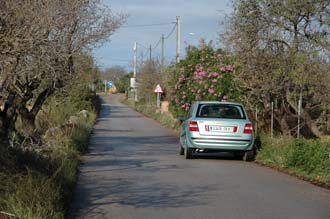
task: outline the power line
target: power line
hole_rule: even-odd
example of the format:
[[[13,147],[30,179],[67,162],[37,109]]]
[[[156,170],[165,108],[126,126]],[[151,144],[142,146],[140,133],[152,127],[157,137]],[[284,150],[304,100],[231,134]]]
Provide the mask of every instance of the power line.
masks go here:
[[[157,48],[160,44],[161,42],[161,37],[160,39],[152,49],[153,50]]]
[[[174,24],[175,24],[170,32],[164,39],[166,39],[170,38],[170,37],[173,33],[174,32],[177,25],[177,24],[175,21]],[[160,44],[162,40],[161,37],[158,42],[156,44],[152,49],[153,50],[155,50]]]
[[[177,25],[176,21],[175,24],[172,29],[170,33],[164,38],[167,39],[173,34],[173,33]]]
[[[133,25],[122,26],[121,28],[129,28],[144,27],[149,27],[158,26],[162,26],[169,25],[174,23],[176,22],[173,22],[169,23],[159,23],[149,24]]]
[[[149,50],[149,48],[140,43],[138,43],[138,45],[147,50]]]

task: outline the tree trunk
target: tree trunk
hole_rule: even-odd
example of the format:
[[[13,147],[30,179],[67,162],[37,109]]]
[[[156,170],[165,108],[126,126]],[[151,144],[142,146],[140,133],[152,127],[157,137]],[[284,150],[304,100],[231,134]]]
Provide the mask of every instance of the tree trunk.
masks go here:
[[[305,135],[309,135],[304,137],[320,137],[321,135],[321,134],[317,126],[313,120],[312,119],[310,115],[302,108],[301,111],[301,116],[305,123],[305,127],[302,128],[304,128],[306,133]],[[286,100],[289,106],[293,109],[294,109],[297,114],[298,111],[297,106],[293,103],[291,101],[289,97],[289,91],[287,91],[286,98]]]

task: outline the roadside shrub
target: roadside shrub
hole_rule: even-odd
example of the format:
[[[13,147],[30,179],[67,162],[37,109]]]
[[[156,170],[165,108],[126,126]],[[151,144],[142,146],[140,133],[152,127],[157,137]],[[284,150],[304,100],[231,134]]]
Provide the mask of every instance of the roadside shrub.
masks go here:
[[[317,139],[312,140],[302,139],[294,139],[290,137],[281,136],[277,136],[272,138],[266,135],[261,135],[262,147],[260,151],[257,156],[257,161],[265,165],[273,166],[288,170],[293,171],[298,175],[307,177],[312,180],[315,180],[329,184],[330,184],[330,142],[323,142]]]
[[[11,193],[7,193],[5,204],[5,209],[16,217],[23,219],[43,219],[47,218],[58,219],[64,218],[63,211],[62,207],[60,203],[60,199],[61,195],[59,186],[55,183],[54,179],[44,175],[31,171],[29,171],[28,174],[23,176],[17,175],[11,178],[10,182],[12,191]]]
[[[330,143],[324,143],[319,140],[294,139],[284,152],[286,155],[286,161],[285,163],[286,167],[289,167],[297,169],[313,176],[323,175],[330,177]]]
[[[232,100],[238,99],[238,92],[236,88],[236,81],[232,79],[235,72],[234,58],[220,49],[216,49],[210,44],[206,44],[203,41],[199,47],[190,46],[185,49],[187,54],[185,59],[181,60],[177,67],[171,75],[175,75],[170,79],[170,84],[168,88],[169,92],[169,98],[171,102],[170,109],[174,116],[185,115],[189,110],[192,102],[200,100],[221,100],[223,95],[227,95]]]
[[[260,136],[262,145],[260,150],[257,155],[257,160],[258,160],[265,164],[270,165],[277,165],[281,167],[283,167],[285,162],[285,156],[284,152],[286,148],[291,141],[291,138],[290,138],[286,136],[279,136],[272,139],[272,138],[265,134],[261,134]]]

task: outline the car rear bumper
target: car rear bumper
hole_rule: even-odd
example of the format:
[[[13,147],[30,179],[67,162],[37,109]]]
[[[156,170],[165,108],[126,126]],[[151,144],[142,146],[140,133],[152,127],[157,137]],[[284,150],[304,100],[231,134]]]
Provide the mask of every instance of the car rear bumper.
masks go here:
[[[225,138],[202,138],[192,137],[187,139],[187,147],[191,148],[200,149],[218,150],[222,150],[226,151],[231,150],[248,151],[253,149],[253,138],[251,139],[245,139]]]

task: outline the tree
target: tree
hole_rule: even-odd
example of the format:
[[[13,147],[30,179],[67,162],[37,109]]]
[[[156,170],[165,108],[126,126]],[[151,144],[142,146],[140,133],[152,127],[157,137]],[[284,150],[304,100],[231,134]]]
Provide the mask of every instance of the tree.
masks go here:
[[[330,2],[323,0],[286,0],[282,1],[260,0],[239,0],[234,2],[234,11],[229,18],[225,39],[236,57],[241,70],[236,79],[241,82],[244,95],[241,99],[252,109],[256,106],[263,109],[263,127],[270,127],[271,101],[275,103],[275,125],[278,131],[290,135],[296,135],[296,128],[298,116],[298,100],[302,99],[302,118],[304,126],[301,130],[305,136],[320,136],[318,121],[323,120],[325,114],[329,114],[329,96],[330,86],[328,85],[329,77],[328,71],[329,67],[330,43],[329,33],[330,27]]]
[[[109,68],[105,70],[102,74],[102,78],[103,80],[112,81],[116,87],[117,85],[117,84],[124,75],[128,73],[127,72],[125,68],[120,66],[116,66]]]
[[[120,93],[124,93],[129,90],[128,89],[130,85],[130,78],[134,77],[133,76],[133,74],[131,71],[130,73],[123,75],[116,84],[118,92]]]
[[[47,98],[56,92],[64,88],[76,74],[75,66],[81,55],[86,53],[89,49],[105,40],[115,32],[125,20],[125,16],[121,14],[115,14],[111,10],[100,5],[99,0],[13,0],[9,1],[1,1],[0,8],[0,75],[1,81],[0,94],[2,107],[0,113],[0,139],[7,141],[9,135],[15,128],[15,121],[19,115],[26,126],[25,134],[29,135],[33,132],[35,119]]]
[[[138,90],[139,96],[139,98],[144,99],[146,100],[155,95],[154,92],[156,85],[160,83],[160,76],[161,78],[160,71],[160,63],[156,60],[148,60],[142,64],[138,70],[137,77],[137,81],[139,84]]]

